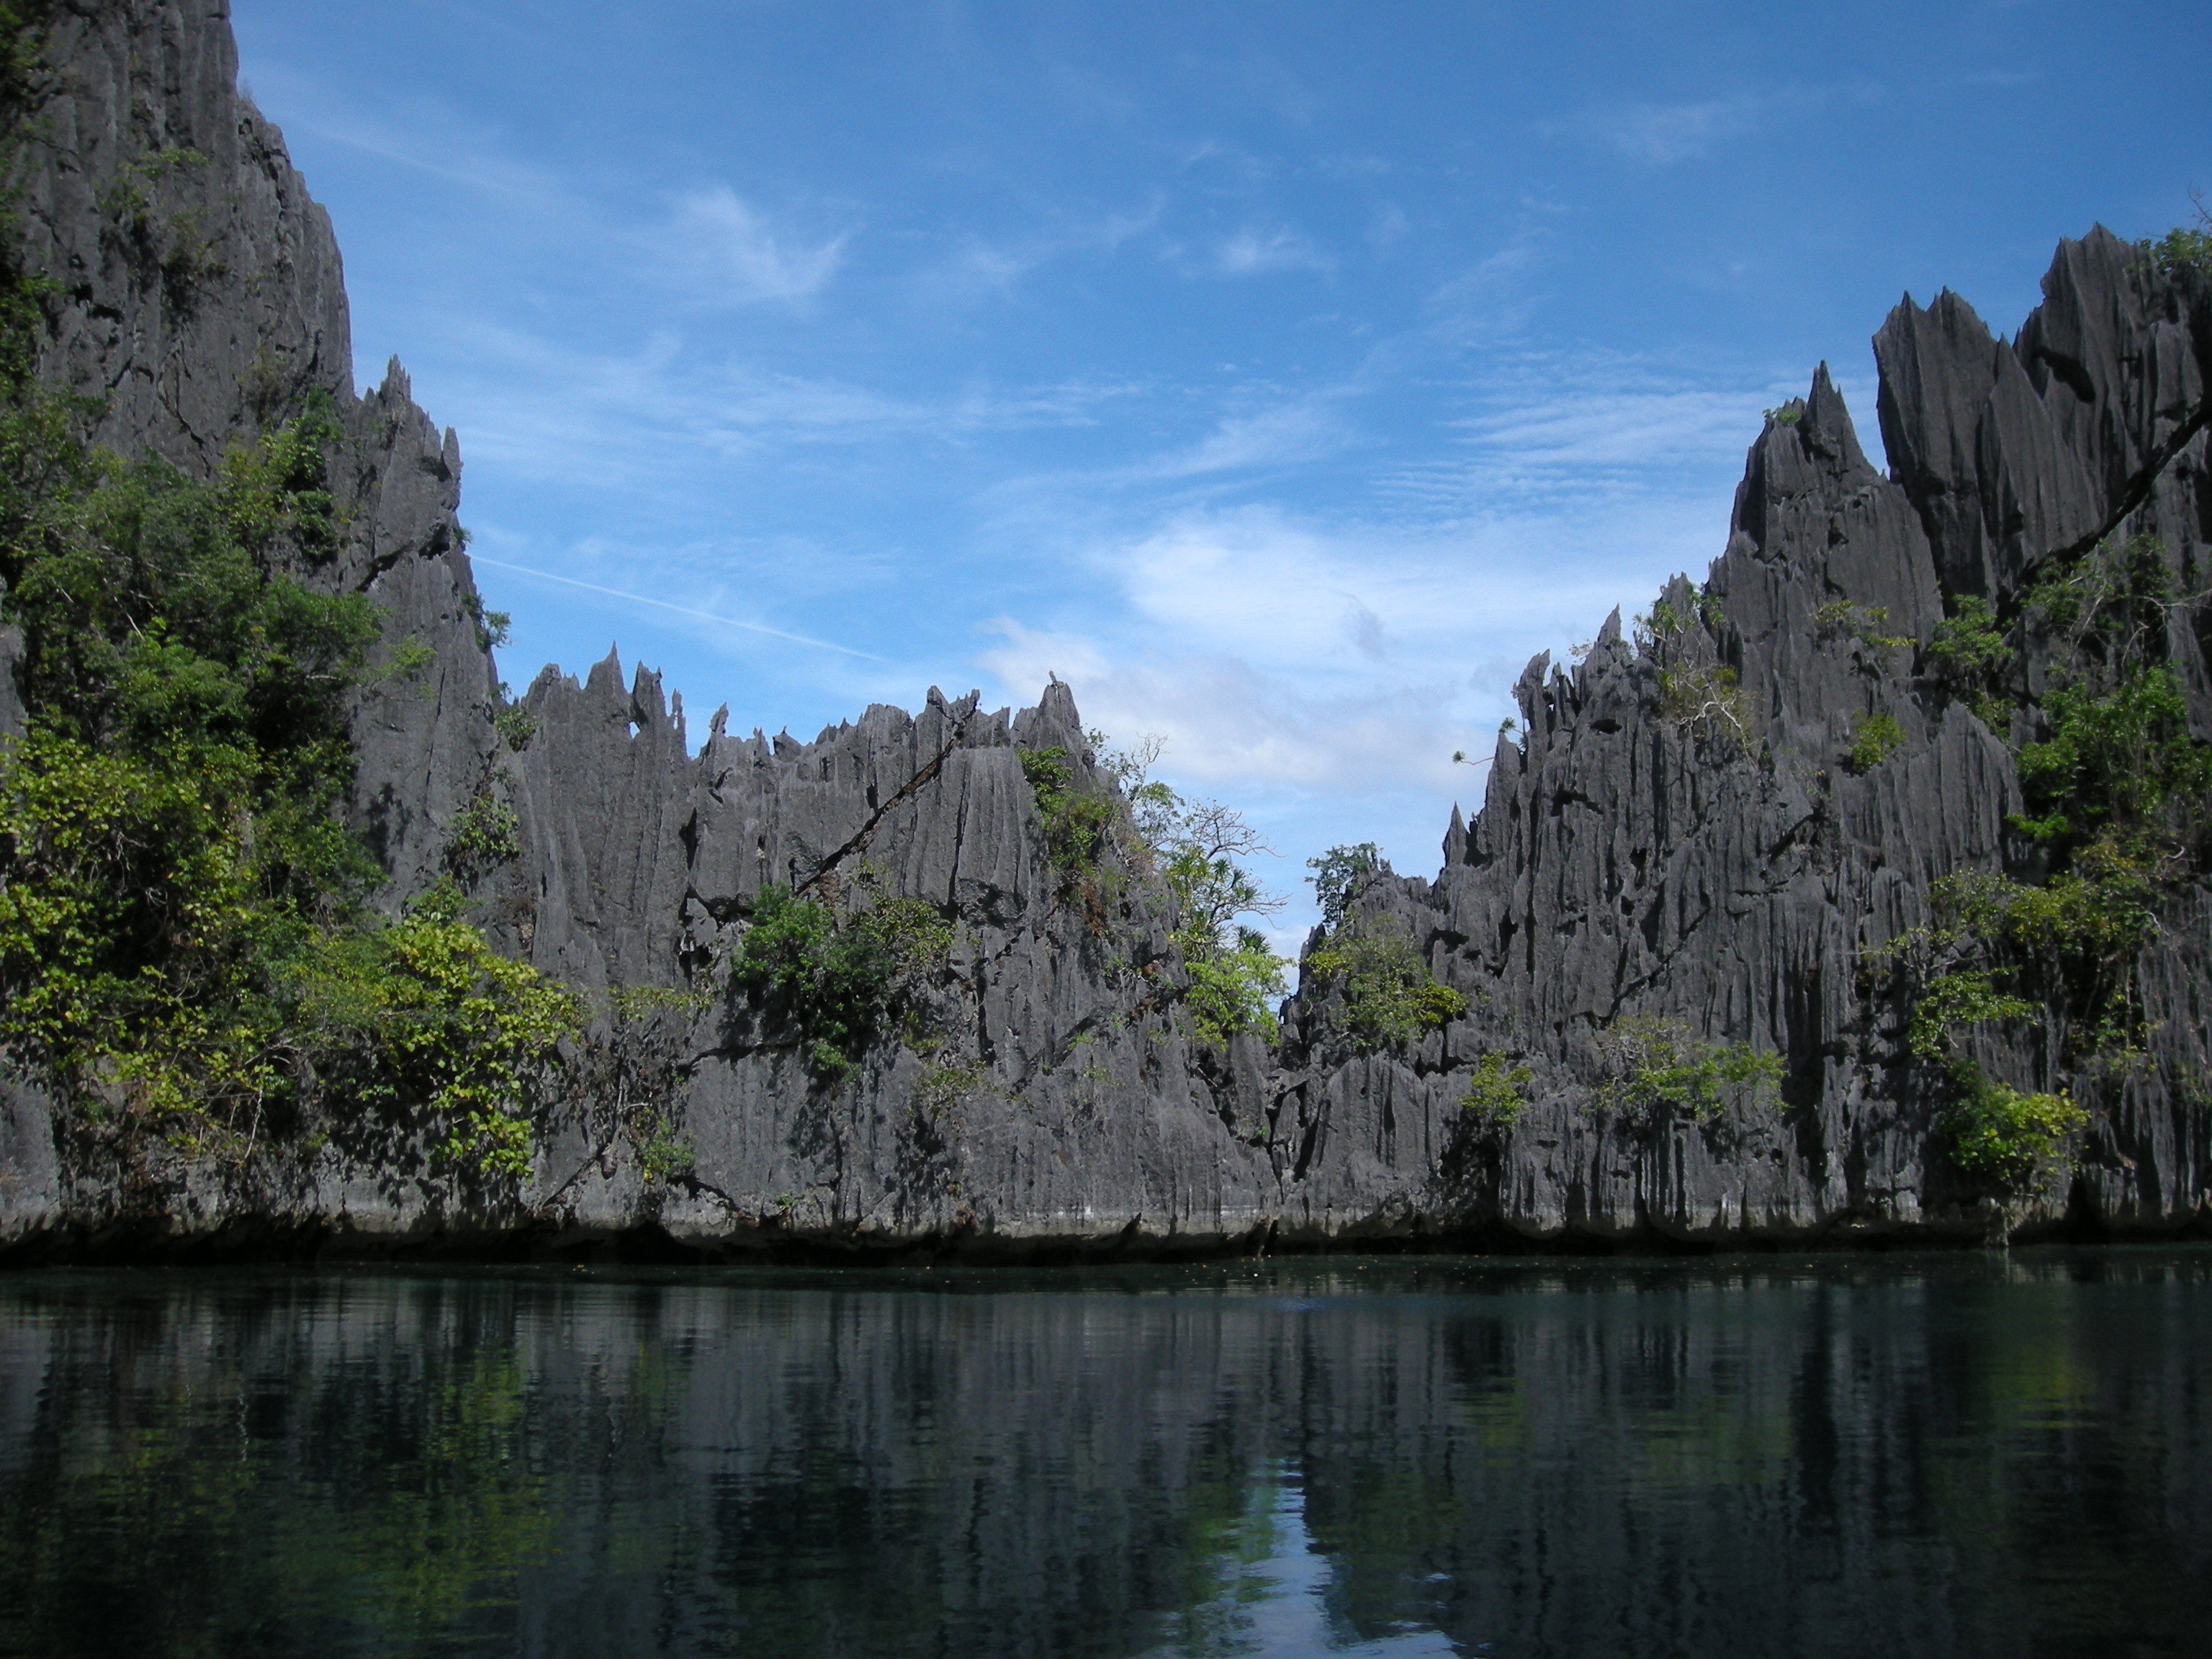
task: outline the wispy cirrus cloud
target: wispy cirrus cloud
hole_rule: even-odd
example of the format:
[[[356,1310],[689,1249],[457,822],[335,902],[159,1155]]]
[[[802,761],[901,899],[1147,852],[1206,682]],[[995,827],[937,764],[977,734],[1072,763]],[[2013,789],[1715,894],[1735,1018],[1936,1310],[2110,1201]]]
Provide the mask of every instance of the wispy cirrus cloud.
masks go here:
[[[1333,269],[1334,262],[1303,234],[1285,226],[1273,228],[1244,227],[1218,241],[1211,247],[1205,266],[1213,274],[1233,278],[1298,270],[1324,271]]]
[[[1587,112],[1576,125],[1582,135],[1633,161],[1653,167],[1662,167],[1708,155],[1718,143],[1754,132],[1772,103],[1769,98],[1747,94],[1722,99],[1668,103],[1631,103]]]
[[[1034,272],[1070,257],[1089,253],[1112,254],[1156,233],[1166,204],[1165,195],[1156,191],[1142,206],[1090,214],[1062,213],[1029,235],[996,238],[971,234],[957,237],[947,255],[921,266],[915,280],[927,296],[962,299],[1007,293]]]
[[[1543,128],[1547,136],[1579,140],[1609,150],[1632,162],[1656,168],[1707,157],[1730,143],[1765,132],[1792,117],[1838,104],[1866,106],[1882,100],[1881,86],[1863,82],[1816,86],[1790,85],[1733,92],[1723,96],[1673,101],[1631,101],[1592,107]]]
[[[719,185],[679,197],[665,224],[646,234],[645,245],[662,256],[658,269],[677,277],[695,297],[708,303],[804,300],[820,291],[834,277],[852,232],[810,237],[765,214],[726,185]]]
[[[979,434],[1087,424],[1103,406],[1136,393],[1130,383],[1071,381],[1022,386],[972,384],[933,398],[900,395],[862,383],[770,370],[725,351],[702,353],[680,332],[663,330],[632,351],[592,351],[517,328],[479,322],[463,325],[442,397],[445,412],[467,434],[466,452],[525,477],[620,489],[717,488],[732,462],[769,463],[826,447],[959,442]]]

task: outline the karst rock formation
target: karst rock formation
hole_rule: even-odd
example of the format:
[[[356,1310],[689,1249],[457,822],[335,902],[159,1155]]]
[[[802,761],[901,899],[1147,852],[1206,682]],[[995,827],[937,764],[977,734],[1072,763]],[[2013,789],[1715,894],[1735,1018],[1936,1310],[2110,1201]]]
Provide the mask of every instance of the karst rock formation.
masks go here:
[[[805,1250],[1059,1256],[1370,1244],[1779,1244],[2189,1230],[2212,1214],[2212,894],[2184,883],[2136,963],[2148,1054],[2101,1091],[2069,1166],[2000,1202],[1943,1160],[1936,1082],[1911,1060],[1865,954],[1928,918],[1931,884],[1950,872],[2019,865],[2014,752],[1928,668],[1927,646],[1962,595],[2008,614],[2032,575],[2110,538],[2155,535],[2181,590],[2205,586],[2212,495],[2206,465],[2212,285],[2099,229],[2059,247],[2037,310],[2008,341],[1953,295],[1898,307],[1875,337],[1887,475],[1870,463],[1826,369],[1759,434],[1708,581],[1676,580],[1639,627],[1608,618],[1578,664],[1530,663],[1474,818],[1454,811],[1433,880],[1382,874],[1357,896],[1360,925],[1404,930],[1467,1012],[1417,1041],[1362,1050],[1342,1037],[1333,992],[1294,996],[1278,1044],[1194,1039],[1164,890],[1139,859],[1110,848],[1084,881],[1053,860],[1021,752],[1063,749],[1077,789],[1107,790],[1067,687],[1011,714],[932,690],[918,715],[879,705],[807,742],[712,729],[695,753],[680,700],[611,657],[579,680],[549,667],[521,697],[527,740],[508,741],[459,525],[460,444],[419,409],[396,362],[374,392],[356,393],[338,249],[275,131],[241,94],[222,0],[118,0],[65,10],[46,53],[54,89],[21,167],[16,216],[29,260],[58,284],[49,379],[106,398],[100,441],[198,472],[321,389],[345,429],[332,470],[351,541],[313,580],[370,596],[431,662],[361,696],[353,817],[388,869],[394,906],[445,870],[455,820],[483,799],[512,808],[520,852],[470,876],[471,914],[502,950],[596,997],[597,1021],[544,1103],[533,1175],[495,1192],[461,1182],[403,1121],[363,1127],[277,1170],[175,1170],[151,1187],[86,1156],[33,1075],[9,1073],[0,1119],[0,1248],[14,1259],[300,1251]],[[916,1012],[833,1083],[764,1033],[720,970],[769,882],[925,899],[952,926],[952,951]],[[1593,1109],[1606,1032],[1644,1018],[1779,1059],[1763,1106],[1651,1123]],[[200,239],[189,273],[137,255],[105,205],[123,168],[165,149],[206,158],[160,176],[156,208]],[[2205,606],[2176,608],[2166,642],[2197,738],[2212,738]],[[1484,1055],[1525,1068],[1525,1109],[1503,1125],[1464,1104]],[[1846,766],[1854,732],[1886,714],[1897,738],[1876,764]],[[687,1149],[683,1167],[657,1170],[639,1152],[641,1121]],[[1738,690],[1723,716],[1685,706],[1680,688],[1727,684]],[[0,733],[22,727],[11,677],[0,672]],[[1989,1055],[2030,1084],[2030,1054]]]

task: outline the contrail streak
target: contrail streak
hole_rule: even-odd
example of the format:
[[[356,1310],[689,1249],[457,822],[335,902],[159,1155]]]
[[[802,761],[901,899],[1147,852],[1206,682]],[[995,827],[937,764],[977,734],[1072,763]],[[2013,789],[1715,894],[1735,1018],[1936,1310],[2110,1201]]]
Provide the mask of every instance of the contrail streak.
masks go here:
[[[851,647],[665,601],[481,556],[471,554],[472,563],[488,566],[630,603],[874,662],[888,662],[887,659]]]

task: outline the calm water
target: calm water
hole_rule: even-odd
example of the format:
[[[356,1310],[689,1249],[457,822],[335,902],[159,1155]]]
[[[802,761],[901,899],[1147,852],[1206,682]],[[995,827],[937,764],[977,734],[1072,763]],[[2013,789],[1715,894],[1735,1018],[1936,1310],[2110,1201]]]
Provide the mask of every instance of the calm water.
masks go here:
[[[1999,1656],[2212,1653],[2212,1250],[1681,1265],[1382,1262],[1048,1274],[483,1273],[413,1277],[188,1272],[0,1276],[0,1651],[19,1655],[495,1654],[1000,1655]]]

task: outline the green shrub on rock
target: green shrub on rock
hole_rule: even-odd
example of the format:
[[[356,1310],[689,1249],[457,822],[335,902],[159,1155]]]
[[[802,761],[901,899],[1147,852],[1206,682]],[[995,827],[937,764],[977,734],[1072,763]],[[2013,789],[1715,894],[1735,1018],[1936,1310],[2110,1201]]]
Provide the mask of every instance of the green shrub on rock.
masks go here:
[[[1336,992],[1340,1002],[1330,1007],[1330,1016],[1357,1049],[1367,1052],[1409,1042],[1466,1012],[1466,999],[1462,994],[1436,981],[1408,933],[1382,917],[1349,921],[1304,958],[1304,969],[1327,990]]]
[[[1621,1018],[1597,1033],[1596,1041],[1605,1073],[1589,1103],[1594,1112],[1652,1129],[1679,1115],[1702,1125],[1718,1121],[1732,1104],[1749,1109],[1763,1104],[1784,1073],[1780,1056],[1741,1044],[1717,1042],[1700,1035],[1685,1021],[1650,1014]]]
[[[1459,1105],[1487,1128],[1499,1132],[1517,1124],[1527,1106],[1527,1091],[1533,1080],[1533,1071],[1525,1065],[1515,1065],[1504,1054],[1492,1052],[1482,1054],[1476,1062]]]
[[[830,903],[772,884],[759,893],[732,968],[732,982],[752,995],[772,1023],[803,1047],[809,1067],[822,1082],[835,1084],[845,1078],[928,973],[941,964],[951,945],[951,927],[932,905],[917,899],[878,899],[842,914]]]
[[[568,994],[494,953],[444,889],[388,923],[366,903],[382,872],[339,816],[354,766],[347,708],[383,638],[383,615],[359,595],[317,591],[293,574],[328,562],[345,533],[325,459],[340,429],[323,399],[224,457],[207,479],[93,448],[81,435],[97,407],[39,383],[40,283],[21,271],[0,228],[0,612],[22,639],[16,672],[27,729],[0,749],[0,1051],[40,1074],[70,1127],[146,1176],[171,1159],[246,1162],[278,1150],[301,1154],[368,1110],[415,1116],[436,1149],[485,1174],[510,1177],[528,1168],[532,1073],[580,1018]]]

